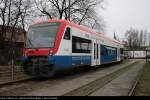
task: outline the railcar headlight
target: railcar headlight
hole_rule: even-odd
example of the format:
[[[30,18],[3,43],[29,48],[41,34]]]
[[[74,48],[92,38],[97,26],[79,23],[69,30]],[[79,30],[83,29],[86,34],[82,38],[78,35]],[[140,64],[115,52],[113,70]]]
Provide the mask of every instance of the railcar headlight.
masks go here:
[[[50,49],[49,55],[53,55],[53,51],[51,50]]]

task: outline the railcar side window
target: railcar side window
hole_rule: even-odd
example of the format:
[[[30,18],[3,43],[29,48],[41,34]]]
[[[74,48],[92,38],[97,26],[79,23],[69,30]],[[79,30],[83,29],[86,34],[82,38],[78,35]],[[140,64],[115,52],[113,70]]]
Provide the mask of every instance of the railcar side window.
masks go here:
[[[75,53],[91,53],[92,45],[92,44],[91,40],[81,38],[73,36],[72,37],[72,52]]]
[[[97,60],[99,57],[99,45],[97,43]]]
[[[105,54],[105,49],[103,45],[101,45],[101,55],[104,56]]]
[[[120,49],[120,54],[123,54],[123,48]]]
[[[70,40],[70,36],[71,30],[70,28],[66,28],[65,34],[64,37],[65,40]]]
[[[104,56],[113,56],[117,54],[117,49],[113,47],[105,46],[101,46],[101,55]]]

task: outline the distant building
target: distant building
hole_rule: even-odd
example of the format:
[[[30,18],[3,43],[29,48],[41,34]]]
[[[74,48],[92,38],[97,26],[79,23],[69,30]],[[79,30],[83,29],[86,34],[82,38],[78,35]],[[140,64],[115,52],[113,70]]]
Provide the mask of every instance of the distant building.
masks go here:
[[[15,28],[15,31],[13,36],[13,40],[15,40],[15,42],[24,43],[25,41],[25,39],[26,31],[20,28]],[[11,34],[12,27],[5,27],[6,29],[6,34],[4,35],[6,35],[4,40],[6,41],[6,42],[10,40],[12,33]],[[0,25],[0,33],[2,30],[2,25]]]

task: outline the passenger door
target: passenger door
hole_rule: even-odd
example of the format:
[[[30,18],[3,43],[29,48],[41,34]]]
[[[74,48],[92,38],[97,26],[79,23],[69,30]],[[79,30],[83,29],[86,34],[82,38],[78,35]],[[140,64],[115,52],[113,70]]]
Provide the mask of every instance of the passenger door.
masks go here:
[[[117,48],[117,61],[120,61],[121,60],[120,55],[121,57],[120,52],[120,48]]]
[[[65,56],[70,55],[72,54],[72,50],[71,46],[72,48],[71,44],[72,46],[71,41],[71,28],[69,27],[68,26],[65,30],[63,39],[60,46],[59,51],[59,55],[67,55]]]
[[[100,65],[100,46],[95,39],[92,44],[92,66]]]

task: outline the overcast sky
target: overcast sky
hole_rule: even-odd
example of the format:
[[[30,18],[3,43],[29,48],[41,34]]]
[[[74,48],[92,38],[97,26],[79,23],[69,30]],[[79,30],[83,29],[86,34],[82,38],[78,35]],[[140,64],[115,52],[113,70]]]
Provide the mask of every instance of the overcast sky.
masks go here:
[[[105,10],[103,11],[99,11],[101,15],[102,15],[106,23],[107,27],[106,27],[107,29],[106,34],[112,37],[114,33],[115,31],[117,35],[122,38],[124,36],[121,34],[125,33],[125,31],[131,27],[140,29],[144,29],[148,30],[149,33],[150,31],[150,0],[106,0],[105,5]]]
[[[104,20],[106,23],[106,31],[107,35],[113,37],[114,32],[121,38],[123,38],[125,31],[131,27],[140,29],[144,29],[148,30],[149,33],[150,31],[150,0],[105,0],[105,10],[100,10],[98,11],[100,15],[102,15]]]

